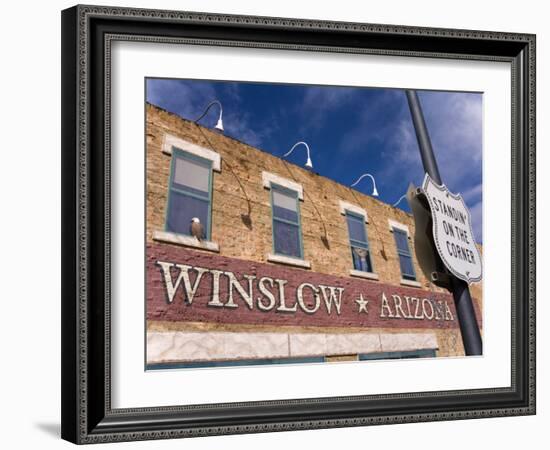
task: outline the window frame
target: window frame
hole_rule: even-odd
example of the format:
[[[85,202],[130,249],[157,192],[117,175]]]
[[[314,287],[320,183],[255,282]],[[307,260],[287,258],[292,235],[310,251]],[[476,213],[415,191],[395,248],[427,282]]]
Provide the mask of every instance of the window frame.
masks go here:
[[[179,194],[204,201],[207,199],[197,194],[173,187],[173,181],[175,173],[176,159],[179,157],[200,165],[203,165],[209,169],[208,174],[208,225],[205,231],[205,241],[211,241],[212,219],[213,176],[214,163],[211,159],[205,158],[184,150],[176,146],[172,146],[170,169],[170,173],[168,185],[168,192],[165,210],[164,231],[178,235],[191,236],[189,232],[179,232],[168,229],[168,220],[173,190]]]
[[[401,277],[404,280],[412,282],[418,281],[416,271],[414,266],[414,262],[412,253],[409,241],[409,235],[408,230],[402,228],[394,225],[392,225],[392,232],[394,235],[394,240],[398,257],[398,261],[400,269]],[[405,274],[401,265],[400,256],[409,257],[411,261],[412,274]],[[400,233],[404,235],[407,245],[407,252],[400,250],[397,240],[396,233]]]
[[[297,191],[271,181],[270,184],[270,196],[272,233],[272,249],[273,255],[302,260],[304,260],[304,254],[302,230],[300,202],[300,193]],[[298,226],[299,248],[300,252],[299,256],[282,254],[276,251],[275,240],[275,220],[289,225]],[[298,219],[298,223],[279,218],[275,218],[274,211],[274,203],[273,192],[278,191],[284,194],[289,194],[295,196],[296,206],[296,211]]]
[[[421,349],[398,351],[390,351],[384,352],[368,353],[358,354],[358,361],[367,361],[397,359],[410,359],[429,358],[433,358],[437,357],[437,348],[427,348],[425,349]]]
[[[352,258],[352,270],[353,270],[367,274],[375,274],[374,264],[371,256],[371,252],[369,240],[368,235],[368,231],[366,227],[366,223],[367,219],[366,216],[358,212],[352,211],[346,208],[344,211],[344,218],[345,218],[348,235],[348,241],[350,249],[350,253]],[[360,270],[355,268],[353,250],[353,246],[357,247],[364,248],[368,251],[368,258],[371,271]],[[348,216],[350,216],[361,221],[365,234],[366,241],[363,244],[363,242],[352,239],[349,228]],[[352,245],[355,243],[360,244],[360,245]]]

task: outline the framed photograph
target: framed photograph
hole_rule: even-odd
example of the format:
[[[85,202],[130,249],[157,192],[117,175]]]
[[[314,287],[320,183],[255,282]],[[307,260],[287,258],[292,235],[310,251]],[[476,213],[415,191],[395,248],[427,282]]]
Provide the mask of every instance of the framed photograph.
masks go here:
[[[62,346],[62,437],[76,444],[535,414],[535,35],[91,6],[76,6],[62,12],[62,185],[63,189]]]

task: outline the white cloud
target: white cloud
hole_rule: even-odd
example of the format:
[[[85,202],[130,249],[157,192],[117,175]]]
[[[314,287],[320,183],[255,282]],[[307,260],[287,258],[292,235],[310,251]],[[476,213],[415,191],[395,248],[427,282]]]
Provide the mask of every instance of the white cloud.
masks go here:
[[[482,183],[478,184],[463,192],[462,191],[462,196],[464,200],[468,203],[478,201],[482,194]]]
[[[416,137],[411,126],[410,120],[402,119],[392,132],[394,132],[389,138],[391,145],[391,157],[394,165],[404,165],[408,166],[412,163],[419,161],[419,157]]]
[[[152,103],[160,106],[186,119],[193,120],[200,116],[210,101],[216,99],[216,94],[215,90],[211,84],[203,83],[197,83],[192,86],[187,82],[182,80],[149,79],[147,83],[147,100]]]
[[[463,93],[453,93],[421,92],[420,97],[434,151],[446,185],[460,187],[463,178],[470,176],[481,174],[482,147],[482,98],[481,94]],[[477,170],[477,174],[471,172]]]
[[[462,189],[481,176],[482,142],[482,109],[481,94],[434,92],[420,92],[419,96],[435,156],[444,182],[448,186],[456,191]],[[417,142],[408,107],[401,111],[402,118],[398,124],[386,131],[388,143],[383,157],[392,158],[392,163],[387,169],[387,175],[398,173],[407,173],[411,168],[411,163],[422,171]],[[470,180],[465,185],[464,180]]]
[[[383,111],[391,105],[395,105],[396,99],[400,95],[405,95],[399,90],[384,90],[378,95],[374,97],[367,103],[358,105],[356,102],[353,106],[359,119],[356,127],[346,132],[340,143],[338,151],[346,155],[350,155],[355,152],[364,153],[369,150],[369,146],[386,142],[390,139],[396,143],[399,148],[406,146],[409,151],[408,144],[412,142],[414,145],[414,136],[408,136],[404,121],[396,126],[393,122],[375,126],[374,123],[379,122],[379,114],[381,110]],[[409,152],[403,149],[403,155],[412,158]],[[370,130],[370,134],[365,132],[366,128]],[[395,154],[389,157],[394,158]]]
[[[466,203],[471,207],[474,232],[480,243],[482,238],[482,186],[481,182],[482,170],[482,98],[480,94],[439,92],[419,92],[420,100],[434,152],[443,181],[452,192],[461,192]],[[401,113],[402,120],[387,135],[388,144],[383,156],[391,160],[383,172],[383,177],[403,185],[404,191],[409,181],[420,182],[424,172],[419,154],[417,140],[407,104]],[[406,179],[400,179],[405,174]]]
[[[243,112],[241,107],[242,101],[238,85],[234,83],[221,85],[217,90],[216,84],[197,81],[152,79],[148,80],[147,101],[162,107],[188,120],[194,120],[201,115],[206,107],[212,100],[219,99],[222,94],[225,101],[223,115],[223,122],[226,135],[233,137],[253,146],[258,146],[274,132],[274,126],[262,127],[253,121],[250,113]],[[216,124],[218,112],[217,108],[213,108],[199,123],[210,128]],[[223,91],[219,90],[223,85]]]
[[[473,228],[474,235],[477,243],[483,243],[483,235],[482,224],[483,220],[482,213],[482,202],[480,201],[474,205],[470,210]]]
[[[239,110],[233,110],[227,113],[224,110],[224,122],[225,134],[233,137],[251,146],[261,147],[277,129],[276,122],[272,121],[269,126],[264,123],[259,123],[250,113],[246,112],[243,113]]]
[[[329,87],[313,86],[307,88],[302,104],[304,108],[317,108],[321,105],[328,109],[332,109],[343,104],[352,98],[353,90],[354,89],[342,87],[341,88],[335,87],[333,88]]]
[[[329,88],[320,86],[314,86],[305,88],[305,93],[298,107],[298,113],[304,119],[301,127],[301,131],[319,130],[325,123],[327,115],[336,109],[341,107],[352,100],[354,89],[342,87]]]

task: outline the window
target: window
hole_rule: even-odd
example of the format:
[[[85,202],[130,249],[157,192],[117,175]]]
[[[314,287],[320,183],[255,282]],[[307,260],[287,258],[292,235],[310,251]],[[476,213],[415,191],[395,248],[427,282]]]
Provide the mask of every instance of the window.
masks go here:
[[[368,242],[365,224],[365,217],[346,210],[346,217],[354,270],[365,272],[373,272],[372,262]]]
[[[423,358],[436,357],[436,349],[420,349],[418,350],[406,351],[384,352],[380,353],[360,354],[357,356],[360,361],[370,360],[391,359],[400,359],[419,358]]]
[[[167,211],[165,227],[166,231],[186,235],[191,235],[191,220],[195,217],[199,219],[203,227],[203,239],[210,240],[211,216],[211,205],[212,161],[189,153],[173,147]]]
[[[276,255],[282,255],[302,259],[303,255],[298,192],[286,188],[272,183],[271,188],[272,221],[273,231],[273,250]]]
[[[396,244],[399,261],[401,270],[402,278],[406,280],[416,280],[416,276],[413,264],[412,257],[408,241],[408,233],[404,230],[393,226],[393,232]]]

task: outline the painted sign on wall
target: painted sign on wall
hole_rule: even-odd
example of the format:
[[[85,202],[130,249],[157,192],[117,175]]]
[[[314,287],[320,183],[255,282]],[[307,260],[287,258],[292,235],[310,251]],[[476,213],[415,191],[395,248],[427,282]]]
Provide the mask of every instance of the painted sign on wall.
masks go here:
[[[286,326],[441,328],[456,328],[454,304],[450,295],[360,279],[340,277],[270,264],[264,264],[203,253],[181,248],[161,246],[150,244],[148,249],[147,320],[166,321],[178,321],[243,324],[266,324]]]

